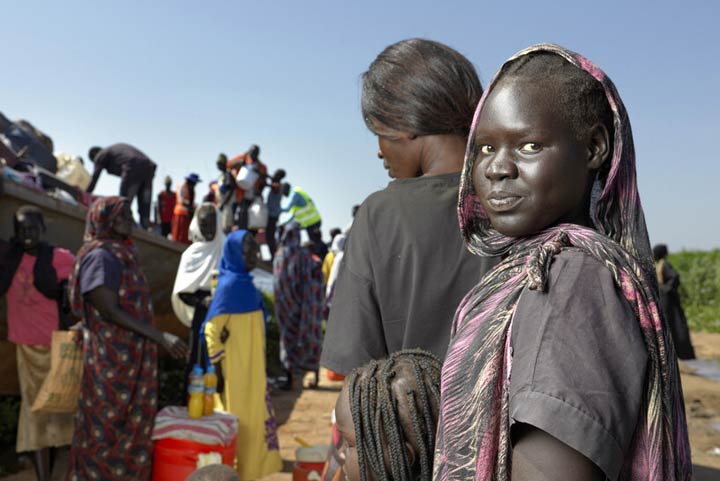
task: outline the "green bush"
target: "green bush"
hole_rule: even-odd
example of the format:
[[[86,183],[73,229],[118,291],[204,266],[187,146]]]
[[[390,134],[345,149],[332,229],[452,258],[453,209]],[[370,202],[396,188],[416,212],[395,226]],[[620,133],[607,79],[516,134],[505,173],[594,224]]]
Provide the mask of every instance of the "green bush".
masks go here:
[[[17,457],[15,452],[15,448],[17,427],[20,405],[20,396],[0,396],[0,476],[4,476],[17,471]]]
[[[710,251],[681,251],[669,255],[668,260],[680,275],[680,297],[691,329],[715,332],[720,332],[720,248]]]

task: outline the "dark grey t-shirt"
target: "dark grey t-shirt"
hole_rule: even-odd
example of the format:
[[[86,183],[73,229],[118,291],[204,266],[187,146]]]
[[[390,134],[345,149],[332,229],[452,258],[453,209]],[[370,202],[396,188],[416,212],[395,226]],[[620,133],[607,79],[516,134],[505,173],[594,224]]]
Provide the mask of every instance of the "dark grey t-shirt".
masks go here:
[[[105,286],[114,291],[118,291],[121,286],[123,268],[123,264],[114,254],[103,248],[98,248],[89,252],[82,260],[80,265],[79,276],[81,293],[86,294],[98,287]]]
[[[550,270],[547,292],[523,291],[513,319],[512,334],[513,359],[510,390],[510,423],[526,423],[545,431],[584,455],[601,468],[610,480],[617,479],[634,432],[641,402],[646,368],[647,354],[639,325],[631,307],[615,284],[609,270],[596,260],[575,249],[568,249],[556,256]]]
[[[379,359],[401,349],[421,347],[444,359],[447,350],[450,329],[456,308],[463,297],[497,261],[493,258],[483,258],[472,255],[466,249],[458,226],[457,201],[460,173],[398,180],[390,183],[387,188],[368,197],[356,214],[346,246],[343,270],[337,282],[320,364],[334,371],[345,374],[373,359]]]

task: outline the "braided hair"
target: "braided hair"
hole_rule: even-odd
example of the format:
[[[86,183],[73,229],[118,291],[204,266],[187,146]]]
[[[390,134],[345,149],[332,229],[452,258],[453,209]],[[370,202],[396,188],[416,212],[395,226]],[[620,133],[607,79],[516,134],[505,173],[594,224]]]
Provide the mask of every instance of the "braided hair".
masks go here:
[[[385,360],[373,361],[361,368],[357,369],[348,377],[347,384],[349,402],[357,441],[357,452],[361,481],[367,481],[367,474],[370,470],[378,481],[430,481],[432,477],[434,448],[440,396],[440,376],[442,364],[436,356],[419,349],[398,351]],[[409,459],[406,442],[415,449],[417,456],[414,460]],[[407,413],[404,424],[401,410]]]

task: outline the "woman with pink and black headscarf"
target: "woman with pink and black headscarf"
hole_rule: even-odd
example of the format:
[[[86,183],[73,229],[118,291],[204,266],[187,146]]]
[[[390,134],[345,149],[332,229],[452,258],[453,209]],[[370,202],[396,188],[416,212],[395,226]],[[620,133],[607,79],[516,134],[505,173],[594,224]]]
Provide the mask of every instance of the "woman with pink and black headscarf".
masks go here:
[[[612,81],[597,67],[583,57],[553,44],[540,44],[519,52],[504,65],[479,102],[469,139],[459,195],[459,221],[468,248],[477,255],[504,255],[504,259],[469,292],[458,308],[442,375],[441,406],[435,461],[434,480],[625,480],[690,481],[691,473],[690,451],[680,378],[672,340],[658,306],[658,290],[647,231],[637,189],[633,141],[628,116]]]
[[[120,197],[109,197],[96,201],[88,212],[84,244],[79,251],[69,281],[71,305],[74,313],[83,320],[84,348],[84,366],[80,397],[67,477],[68,481],[96,479],[103,480],[149,480],[152,472],[152,446],[151,433],[157,405],[157,344],[163,345],[175,358],[187,357],[187,347],[177,336],[153,328],[153,316],[149,285],[138,263],[136,248],[130,237],[133,224],[129,201]]]

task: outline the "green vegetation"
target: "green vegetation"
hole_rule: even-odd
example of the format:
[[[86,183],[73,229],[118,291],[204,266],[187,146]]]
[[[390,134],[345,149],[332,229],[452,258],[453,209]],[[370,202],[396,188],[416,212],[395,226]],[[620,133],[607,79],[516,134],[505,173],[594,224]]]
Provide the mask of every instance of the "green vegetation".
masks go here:
[[[20,396],[0,396],[0,476],[4,476],[17,471],[17,456],[15,452],[15,447],[17,426],[20,404]]]
[[[680,294],[683,306],[691,329],[713,332],[720,332],[720,248],[710,251],[682,251],[670,254],[668,258],[669,262],[678,272],[680,276]]]

